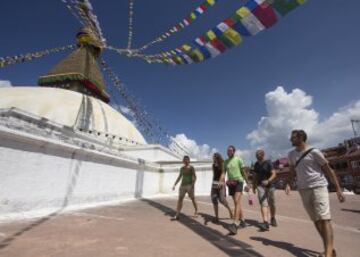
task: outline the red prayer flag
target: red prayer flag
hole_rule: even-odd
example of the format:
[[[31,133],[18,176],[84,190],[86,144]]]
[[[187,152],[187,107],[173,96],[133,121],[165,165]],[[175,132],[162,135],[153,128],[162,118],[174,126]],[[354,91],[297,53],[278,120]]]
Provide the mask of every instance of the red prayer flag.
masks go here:
[[[230,18],[226,18],[223,22],[226,24],[230,27],[232,27],[235,23],[235,21],[234,20]]]
[[[222,42],[217,38],[214,39],[210,41],[211,45],[215,47],[215,48],[221,52],[225,52],[226,51],[226,47],[223,42]]]
[[[265,2],[263,3],[252,10],[252,12],[264,26],[268,28],[272,26],[277,22],[277,18],[275,13],[271,6],[267,3]]]
[[[201,3],[200,8],[205,11],[207,8],[208,7],[204,4],[202,4]]]

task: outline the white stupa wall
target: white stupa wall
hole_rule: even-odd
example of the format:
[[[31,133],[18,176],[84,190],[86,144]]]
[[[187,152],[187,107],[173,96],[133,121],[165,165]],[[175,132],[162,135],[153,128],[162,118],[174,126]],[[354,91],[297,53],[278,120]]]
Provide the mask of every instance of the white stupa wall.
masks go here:
[[[144,145],[140,146],[137,146],[126,149],[122,151],[122,152],[131,157],[144,159],[144,160],[153,162],[166,161],[177,161],[181,160],[182,156],[175,155],[174,153],[160,145]]]
[[[116,204],[122,201],[143,197],[152,197],[161,194],[177,195],[178,186],[174,192],[171,188],[178,175],[181,162],[177,161],[170,164],[160,164],[123,155],[117,156],[94,150],[86,149],[80,147],[54,140],[27,134],[0,127],[0,221],[49,215],[54,212],[66,210],[72,210],[107,204]],[[209,195],[212,173],[210,164],[198,164],[194,163],[197,173],[196,193]]]

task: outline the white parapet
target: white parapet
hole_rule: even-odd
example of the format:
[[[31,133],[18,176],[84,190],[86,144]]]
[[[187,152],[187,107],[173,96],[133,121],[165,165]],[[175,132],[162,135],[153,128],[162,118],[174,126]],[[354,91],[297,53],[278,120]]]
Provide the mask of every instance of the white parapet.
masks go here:
[[[54,123],[51,130],[47,121],[35,122],[28,117],[31,121],[33,126],[31,129],[26,126],[17,127],[18,122],[13,122],[11,126],[7,123],[0,121],[0,221],[33,217],[44,216],[53,213],[108,204],[116,204],[126,200],[139,198],[156,196],[160,194],[177,194],[171,188],[182,164],[167,150],[157,146],[139,147],[136,154],[137,148],[112,149],[95,141],[91,141],[74,135],[66,128],[57,127]],[[194,165],[197,172],[196,194],[209,194],[212,173],[210,163],[197,161]],[[163,162],[155,162],[162,158]],[[155,161],[150,160],[155,157]]]

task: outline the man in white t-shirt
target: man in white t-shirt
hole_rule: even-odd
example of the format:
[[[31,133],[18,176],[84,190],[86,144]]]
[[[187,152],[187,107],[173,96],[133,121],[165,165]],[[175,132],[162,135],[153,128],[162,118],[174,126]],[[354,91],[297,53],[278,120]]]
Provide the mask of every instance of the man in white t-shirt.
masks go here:
[[[319,256],[327,257],[336,257],[336,252],[333,246],[333,231],[331,223],[331,218],[328,192],[327,187],[328,183],[325,174],[327,175],[336,188],[338,198],[340,202],[344,202],[345,198],[340,188],[338,180],[335,173],[331,168],[321,151],[317,149],[311,148],[306,144],[307,136],[303,130],[293,130],[291,134],[290,140],[295,149],[289,152],[288,156],[290,167],[290,174],[288,182],[285,189],[287,195],[291,190],[290,186],[293,182],[296,174],[297,180],[297,186],[304,206],[311,219],[313,220],[314,224],[322,239],[324,246],[325,252]]]

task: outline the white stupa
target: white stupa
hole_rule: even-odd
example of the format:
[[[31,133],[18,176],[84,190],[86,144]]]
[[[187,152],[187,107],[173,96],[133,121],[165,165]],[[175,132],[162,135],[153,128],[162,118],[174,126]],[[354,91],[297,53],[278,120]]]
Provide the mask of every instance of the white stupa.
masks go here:
[[[177,176],[181,161],[181,156],[160,145],[149,145],[133,123],[108,104],[109,100],[104,81],[96,60],[101,52],[101,47],[91,31],[84,29],[77,34],[78,48],[58,64],[46,75],[39,78],[39,87],[16,87],[0,88],[0,221],[4,220],[47,215],[51,213],[103,204],[117,203],[121,200],[172,192],[171,187]],[[196,190],[207,194],[212,174],[210,163],[200,163],[195,164],[203,179]]]
[[[9,109],[14,108],[37,117],[78,130],[86,132],[91,132],[95,134],[116,136],[116,138],[122,138],[125,145],[127,139],[128,144],[146,144],[144,137],[131,122],[120,113],[109,105],[98,99],[74,91],[57,88],[43,87],[8,87],[0,89],[1,98],[0,99],[0,108],[5,109]]]

